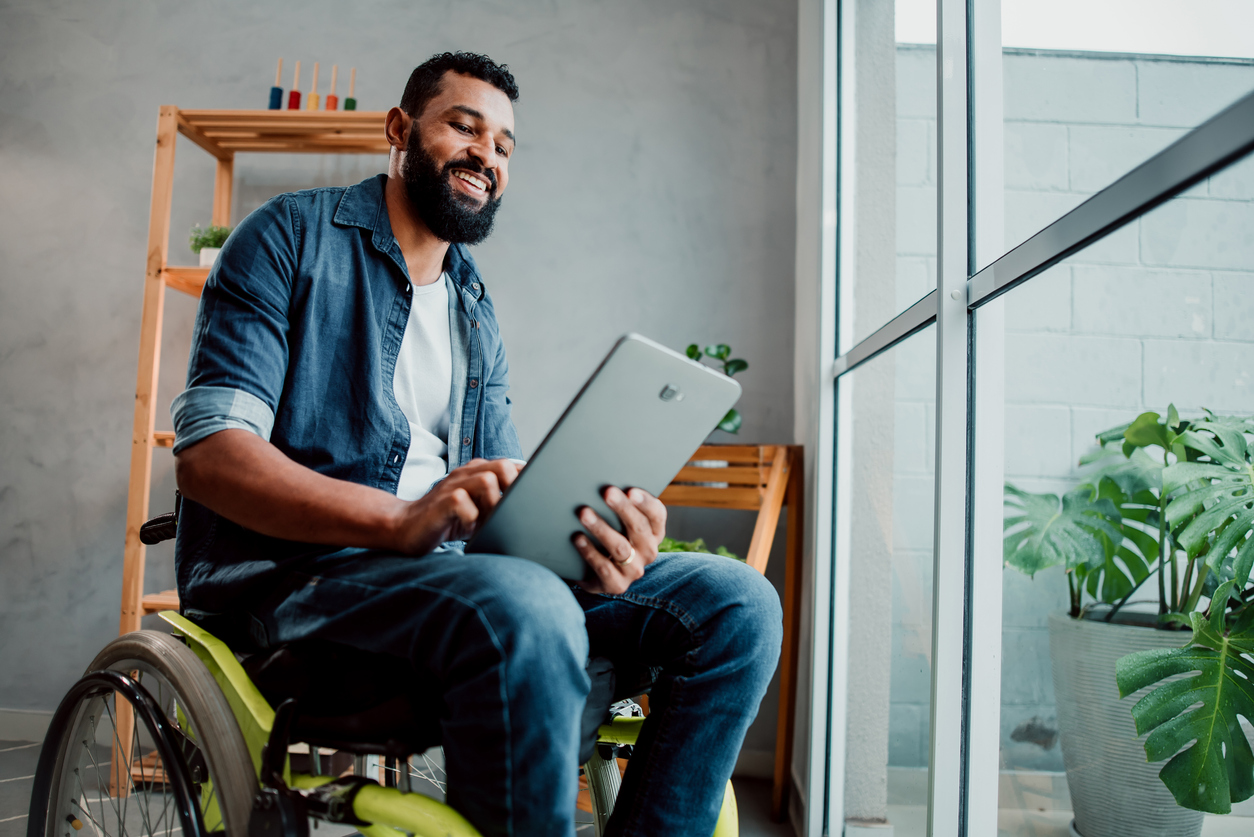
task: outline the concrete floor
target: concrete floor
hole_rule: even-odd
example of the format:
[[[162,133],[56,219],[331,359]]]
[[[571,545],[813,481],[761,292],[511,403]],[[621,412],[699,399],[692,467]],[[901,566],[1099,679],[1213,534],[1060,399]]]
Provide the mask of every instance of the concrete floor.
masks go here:
[[[0,837],[23,837],[26,832],[29,801],[35,769],[40,749],[37,743],[21,741],[0,741]],[[792,828],[786,824],[774,824],[769,819],[770,780],[737,778],[732,781],[736,790],[741,826],[740,831],[741,837],[793,837]],[[323,825],[313,832],[314,837],[333,837],[354,832],[352,828]],[[590,825],[579,834],[590,833]]]

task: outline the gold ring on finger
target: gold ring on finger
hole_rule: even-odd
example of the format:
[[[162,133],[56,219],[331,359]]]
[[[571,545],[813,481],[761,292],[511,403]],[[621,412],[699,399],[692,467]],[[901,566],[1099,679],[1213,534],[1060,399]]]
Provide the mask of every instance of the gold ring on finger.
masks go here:
[[[632,563],[635,559],[637,554],[635,549],[632,547],[629,557],[624,560],[620,560],[614,559],[616,564],[621,566],[625,566]]]

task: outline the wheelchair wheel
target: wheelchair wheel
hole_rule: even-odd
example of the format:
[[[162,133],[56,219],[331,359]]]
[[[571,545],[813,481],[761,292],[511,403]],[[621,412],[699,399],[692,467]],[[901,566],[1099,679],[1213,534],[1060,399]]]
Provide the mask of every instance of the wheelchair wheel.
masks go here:
[[[126,696],[106,688],[83,688],[92,678],[88,675],[73,689],[57,715],[44,746],[31,803],[28,837],[154,837],[183,831],[179,810],[198,811],[203,834],[247,835],[252,802],[258,786],[252,761],[228,702],[206,668],[190,649],[168,634],[144,630],[119,637],[103,649],[89,667],[88,672],[108,671],[128,675],[155,703],[156,717],[164,716],[164,741],[173,743],[171,762],[180,754],[186,767],[183,772],[163,761],[150,728],[133,714],[135,695]]]

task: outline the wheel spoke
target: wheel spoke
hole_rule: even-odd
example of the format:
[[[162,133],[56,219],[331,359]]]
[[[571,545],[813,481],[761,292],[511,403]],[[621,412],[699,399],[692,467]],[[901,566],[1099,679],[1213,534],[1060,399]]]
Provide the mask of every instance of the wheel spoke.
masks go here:
[[[101,787],[105,788],[104,792],[120,821],[122,817],[118,800],[111,794],[111,778],[107,775],[102,774],[99,764],[96,760],[93,745],[97,738],[96,715],[89,716],[91,731],[91,735],[82,742],[85,750],[92,762],[97,778],[97,793],[101,794]],[[102,703],[102,707],[107,713],[107,697]],[[101,816],[104,817],[103,802]],[[81,776],[79,779],[81,789]]]

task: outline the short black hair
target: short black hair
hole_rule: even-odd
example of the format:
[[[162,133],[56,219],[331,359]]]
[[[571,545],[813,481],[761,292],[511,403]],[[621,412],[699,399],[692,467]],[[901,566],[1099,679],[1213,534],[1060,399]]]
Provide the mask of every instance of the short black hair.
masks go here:
[[[518,100],[519,92],[516,82],[507,65],[496,63],[486,55],[460,51],[437,54],[413,70],[404,90],[399,107],[412,117],[418,117],[429,101],[439,93],[442,79],[447,72],[451,71],[470,76],[489,83],[507,95],[511,103]]]

